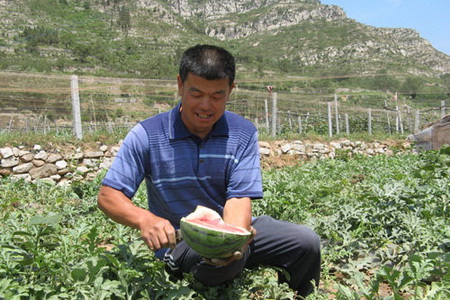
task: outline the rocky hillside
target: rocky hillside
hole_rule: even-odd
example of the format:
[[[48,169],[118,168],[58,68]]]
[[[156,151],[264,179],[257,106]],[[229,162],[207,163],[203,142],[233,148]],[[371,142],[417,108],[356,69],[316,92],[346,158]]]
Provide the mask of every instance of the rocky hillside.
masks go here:
[[[181,51],[188,45],[206,42],[219,44],[229,48],[235,53],[242,70],[254,76],[255,70],[260,78],[270,74],[280,76],[292,75],[339,76],[363,74],[390,73],[437,77],[450,72],[450,56],[438,51],[414,30],[399,28],[378,28],[362,24],[350,19],[340,7],[324,5],[318,0],[112,0],[0,0],[0,69],[27,71],[58,71],[88,73],[99,75],[120,75],[158,78],[174,76]]]

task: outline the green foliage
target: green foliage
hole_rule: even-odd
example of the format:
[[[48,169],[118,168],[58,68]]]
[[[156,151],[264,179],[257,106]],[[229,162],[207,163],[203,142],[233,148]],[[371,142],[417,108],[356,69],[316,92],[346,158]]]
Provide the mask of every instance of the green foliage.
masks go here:
[[[449,223],[450,183],[449,185],[450,148],[445,148],[440,151],[425,152],[418,155],[380,156],[369,158],[360,156],[349,159],[344,152],[334,160],[319,161],[296,167],[272,170],[264,173],[265,200],[255,202],[254,209],[259,214],[269,213],[274,217],[308,224],[314,228],[322,238],[324,243],[324,276],[334,280],[333,275],[344,274],[344,284],[338,285],[338,299],[393,299],[402,299],[404,295],[413,295],[418,299],[444,299],[450,295],[448,270],[450,266],[448,253],[450,240]],[[387,285],[392,292],[380,298],[380,294],[387,293],[380,288]]]
[[[253,202],[256,215],[266,214],[281,219],[309,225],[321,236],[323,245],[322,287],[307,299],[326,299],[331,296],[341,299],[447,299],[450,295],[450,235],[449,231],[450,177],[450,147],[438,151],[431,151],[418,154],[350,158],[342,153],[337,158],[306,163],[301,166],[263,171],[265,199]],[[157,260],[139,238],[139,233],[132,229],[114,223],[96,209],[96,197],[103,174],[91,182],[82,182],[68,186],[57,186],[38,181],[33,184],[10,178],[0,179],[0,222],[0,298],[11,299],[29,298],[90,299],[292,299],[293,293],[286,285],[277,283],[277,273],[284,270],[263,267],[245,272],[230,283],[216,287],[204,287],[190,275],[181,280],[174,279],[165,271],[163,263]],[[134,201],[139,206],[146,207],[146,192],[144,186],[136,194]]]
[[[2,223],[2,235],[0,235],[0,298],[11,299],[29,298],[40,299],[56,298],[61,299],[228,299],[290,299],[293,293],[286,285],[278,285],[274,270],[261,268],[254,271],[247,271],[240,277],[229,284],[214,288],[203,286],[190,276],[182,280],[173,279],[166,272],[164,266],[141,241],[136,231],[113,222],[96,209],[96,199],[102,174],[94,182],[84,182],[65,187],[60,187],[40,182],[31,184],[6,178],[0,180],[0,192],[2,196],[0,219]],[[146,190],[141,188],[135,198],[136,203],[142,207],[146,204]]]

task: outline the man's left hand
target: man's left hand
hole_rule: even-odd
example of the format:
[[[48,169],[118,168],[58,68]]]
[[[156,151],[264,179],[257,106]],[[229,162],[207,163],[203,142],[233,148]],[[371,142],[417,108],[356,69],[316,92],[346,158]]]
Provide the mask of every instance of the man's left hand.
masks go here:
[[[207,263],[215,266],[222,267],[227,265],[233,261],[242,259],[245,252],[246,252],[248,245],[252,242],[255,235],[256,235],[256,231],[252,226],[249,231],[253,234],[251,236],[241,250],[242,251],[235,251],[232,256],[231,256],[227,258],[205,258],[204,256],[203,260]]]

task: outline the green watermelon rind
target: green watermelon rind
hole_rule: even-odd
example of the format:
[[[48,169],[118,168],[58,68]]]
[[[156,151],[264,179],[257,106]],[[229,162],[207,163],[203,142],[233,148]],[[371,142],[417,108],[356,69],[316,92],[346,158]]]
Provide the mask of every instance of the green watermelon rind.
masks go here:
[[[205,258],[227,258],[233,255],[234,251],[240,251],[251,236],[251,232],[245,233],[237,233],[225,232],[204,227],[197,224],[190,223],[189,221],[182,217],[180,224],[182,236],[186,243],[195,251]]]

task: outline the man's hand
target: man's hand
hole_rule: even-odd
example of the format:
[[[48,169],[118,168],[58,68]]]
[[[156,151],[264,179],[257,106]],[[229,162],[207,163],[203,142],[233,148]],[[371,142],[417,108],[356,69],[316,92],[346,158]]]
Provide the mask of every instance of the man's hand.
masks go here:
[[[126,195],[119,191],[107,186],[102,186],[98,196],[98,207],[108,216],[112,219],[117,222],[140,230],[142,238],[151,250],[156,250],[167,247],[174,248],[176,243],[175,238],[175,230],[168,220],[159,217],[152,213],[148,210],[134,205],[130,199]]]
[[[252,226],[249,231],[252,233],[246,244],[242,247],[241,251],[234,251],[233,255],[228,258],[203,258],[204,261],[209,264],[215,266],[222,267],[227,265],[233,261],[242,259],[245,252],[246,252],[248,245],[252,242],[255,235],[256,235],[256,231]]]
[[[175,248],[176,244],[176,236],[174,228],[168,220],[159,217],[150,213],[146,218],[139,223],[139,228],[141,232],[141,236],[144,241],[152,251],[158,250],[162,248]]]

